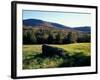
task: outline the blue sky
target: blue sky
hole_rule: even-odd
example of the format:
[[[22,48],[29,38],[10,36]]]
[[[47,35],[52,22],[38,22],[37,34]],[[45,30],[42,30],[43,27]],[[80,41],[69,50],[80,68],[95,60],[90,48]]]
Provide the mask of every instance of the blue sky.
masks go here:
[[[90,26],[91,22],[91,14],[87,13],[80,13],[66,12],[58,12],[48,11],[50,12],[44,11],[36,11],[32,10],[34,11],[28,10],[23,10],[23,20],[26,19],[38,19],[51,22],[59,23],[67,26],[74,27],[86,26]]]

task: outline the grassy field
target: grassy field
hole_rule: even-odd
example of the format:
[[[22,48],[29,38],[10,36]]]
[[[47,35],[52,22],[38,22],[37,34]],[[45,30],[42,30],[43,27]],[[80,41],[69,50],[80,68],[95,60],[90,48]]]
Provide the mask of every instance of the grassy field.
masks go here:
[[[51,45],[53,46],[61,48],[73,54],[73,53],[82,52],[86,55],[90,55],[90,50],[91,52],[90,47],[91,46],[90,43],[74,43],[76,44],[71,44],[65,45],[67,44],[63,45]]]
[[[90,43],[74,43],[76,44],[72,44],[56,45],[49,45],[52,46],[57,47],[65,50],[67,52],[65,53],[67,57],[66,58],[66,59],[62,57],[56,55],[52,57],[46,57],[42,56],[42,45],[23,45],[23,69],[34,69],[43,68],[47,68],[62,67],[68,67],[83,66],[90,66],[90,54],[91,56],[90,52],[91,54],[90,45],[91,47]]]

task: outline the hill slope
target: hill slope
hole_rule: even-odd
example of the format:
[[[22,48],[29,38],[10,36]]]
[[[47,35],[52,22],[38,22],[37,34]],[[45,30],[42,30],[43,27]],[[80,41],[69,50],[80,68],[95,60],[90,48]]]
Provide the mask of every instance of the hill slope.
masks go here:
[[[32,28],[48,28],[46,27],[50,28],[59,29],[67,30],[76,31],[84,33],[90,33],[91,31],[90,30],[90,26],[85,26],[72,28],[68,26],[63,25],[58,23],[50,22],[45,21],[37,19],[25,19],[27,20],[23,20],[23,25],[27,26],[27,29],[30,25]]]

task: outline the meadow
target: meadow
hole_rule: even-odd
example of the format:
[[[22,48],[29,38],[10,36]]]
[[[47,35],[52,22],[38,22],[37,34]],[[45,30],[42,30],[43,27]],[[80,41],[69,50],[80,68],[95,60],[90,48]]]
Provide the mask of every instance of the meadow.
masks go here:
[[[35,45],[23,45],[23,69],[33,69],[46,68],[50,68],[65,67],[76,67],[85,66],[89,66],[91,65],[90,61],[91,57],[90,58],[91,54],[90,55],[91,51],[91,48],[90,50],[91,46],[91,43],[74,43],[72,44],[67,44],[53,45],[49,45],[51,46],[63,49],[65,52],[66,58],[56,55],[55,55],[51,57],[46,57],[42,55],[42,45],[37,45],[39,44]]]

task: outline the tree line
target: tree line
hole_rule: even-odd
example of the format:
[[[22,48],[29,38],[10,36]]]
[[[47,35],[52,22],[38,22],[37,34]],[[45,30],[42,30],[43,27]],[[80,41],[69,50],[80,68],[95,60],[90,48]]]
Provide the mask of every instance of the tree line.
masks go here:
[[[23,30],[23,44],[66,44],[75,43],[79,42],[77,43],[82,42],[90,42],[91,38],[90,40],[91,37],[90,34],[83,34],[81,35],[73,31],[74,32],[68,32],[64,33],[59,30],[52,30],[46,29],[48,30],[43,29],[39,29],[35,30],[37,29],[33,29],[31,30]]]

